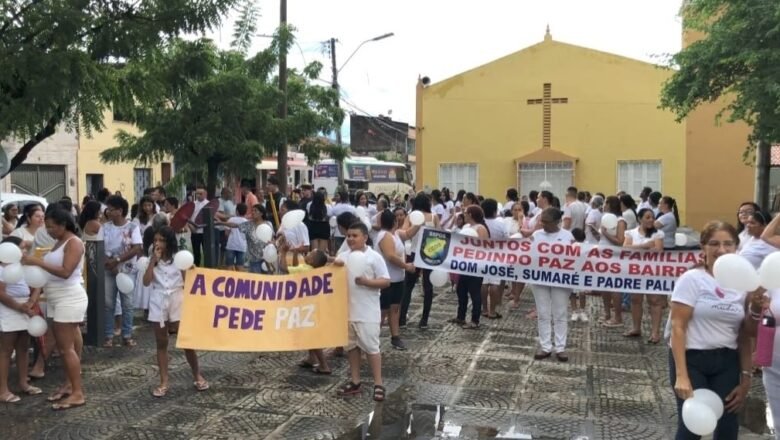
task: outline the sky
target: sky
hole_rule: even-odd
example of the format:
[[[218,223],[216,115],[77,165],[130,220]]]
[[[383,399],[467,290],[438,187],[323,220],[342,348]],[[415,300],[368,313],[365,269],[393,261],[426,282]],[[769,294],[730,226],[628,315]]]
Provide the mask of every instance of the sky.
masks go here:
[[[320,61],[326,66],[321,75],[323,86],[331,81],[329,56],[323,49],[323,42],[336,37],[337,65],[341,65],[363,41],[390,32],[394,33],[393,37],[363,45],[339,74],[343,107],[349,112],[371,116],[384,115],[414,125],[416,80],[420,76],[427,76],[435,83],[542,41],[547,24],[555,40],[651,62],[659,62],[659,57],[679,51],[681,47],[681,20],[678,15],[681,0],[386,0],[288,0],[288,22],[297,28],[297,44],[288,56],[290,67],[300,67],[313,61]],[[258,33],[250,53],[265,48],[271,39],[261,36],[273,34],[279,19],[279,0],[256,0],[262,14],[258,24]],[[222,48],[229,48],[235,14],[231,14],[220,28],[208,34]],[[348,139],[348,125],[343,131]]]

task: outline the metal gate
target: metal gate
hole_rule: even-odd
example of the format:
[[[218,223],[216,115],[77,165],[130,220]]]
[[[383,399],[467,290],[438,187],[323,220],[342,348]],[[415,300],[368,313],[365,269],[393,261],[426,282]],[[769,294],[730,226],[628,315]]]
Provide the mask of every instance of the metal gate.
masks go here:
[[[16,168],[11,174],[11,183],[12,191],[23,194],[29,194],[44,197],[50,203],[56,202],[66,195],[66,167],[63,165],[46,165],[24,164]]]
[[[135,201],[137,204],[143,195],[144,190],[152,186],[152,170],[148,168],[134,168],[134,187]]]

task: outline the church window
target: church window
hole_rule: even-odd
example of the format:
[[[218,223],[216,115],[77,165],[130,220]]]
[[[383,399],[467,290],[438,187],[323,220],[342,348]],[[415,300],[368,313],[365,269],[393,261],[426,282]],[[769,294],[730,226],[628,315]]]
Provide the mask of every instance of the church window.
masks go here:
[[[533,190],[547,190],[562,199],[566,189],[574,184],[574,163],[567,161],[551,161],[547,162],[526,162],[518,164],[518,183],[519,191],[523,194],[527,194]]]
[[[644,161],[617,161],[617,186],[616,191],[625,191],[635,197],[638,197],[643,187],[647,186],[651,188],[655,191],[662,191],[661,180],[662,165],[660,160],[648,160]]]
[[[449,163],[449,164],[439,164],[439,187],[446,187],[454,191],[463,190],[470,192],[478,193],[478,165],[474,163]]]

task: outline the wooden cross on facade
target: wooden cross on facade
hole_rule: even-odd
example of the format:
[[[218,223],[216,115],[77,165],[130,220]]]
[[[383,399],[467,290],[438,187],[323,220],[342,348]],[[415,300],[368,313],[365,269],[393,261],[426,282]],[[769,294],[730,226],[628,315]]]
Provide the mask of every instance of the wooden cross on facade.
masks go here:
[[[537,105],[541,104],[543,107],[543,148],[551,148],[551,114],[552,104],[564,104],[568,103],[568,98],[552,98],[551,87],[551,83],[545,83],[543,86],[543,98],[539,99],[527,99],[527,105]]]

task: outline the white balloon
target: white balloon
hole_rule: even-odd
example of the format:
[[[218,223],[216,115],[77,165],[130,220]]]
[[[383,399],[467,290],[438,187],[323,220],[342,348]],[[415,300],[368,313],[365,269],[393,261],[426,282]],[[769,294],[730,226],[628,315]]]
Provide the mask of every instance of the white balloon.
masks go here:
[[[290,229],[294,228],[303,222],[305,215],[305,211],[300,209],[296,209],[287,212],[283,217],[281,222],[285,229]]]
[[[116,277],[116,281],[117,287],[120,292],[125,294],[130,293],[134,290],[134,280],[128,275],[124,273],[119,273]]]
[[[271,227],[267,224],[264,223],[257,226],[254,233],[257,239],[262,242],[270,242],[273,237],[273,231]]]
[[[742,256],[735,254],[725,254],[716,259],[713,269],[713,275],[720,286],[724,288],[750,292],[756,290],[760,285],[758,273],[750,262]]]
[[[0,244],[0,262],[9,264],[18,263],[21,261],[22,255],[21,249],[16,245],[12,243],[8,242]]]
[[[360,218],[368,215],[368,213],[365,207],[361,206],[358,206],[356,209],[356,216]]]
[[[149,258],[147,257],[139,257],[136,263],[136,266],[140,272],[144,272],[147,270],[149,262]]]
[[[701,388],[693,391],[693,399],[697,400],[706,404],[715,414],[716,420],[721,418],[724,412],[724,407],[723,400],[714,392],[708,389]]]
[[[678,246],[686,246],[688,242],[688,239],[686,235],[682,233],[676,233],[675,236],[675,245]]]
[[[263,250],[263,259],[268,263],[273,264],[277,264],[278,253],[277,248],[272,244],[267,244]]]
[[[412,245],[410,241],[406,241],[404,244],[405,252],[406,254],[410,254],[413,252]]]
[[[616,215],[609,213],[607,213],[602,216],[601,221],[601,226],[608,230],[612,230],[616,228],[618,224],[618,219]]]
[[[775,289],[780,288],[780,252],[774,252],[765,257],[759,269],[760,285],[766,289]]]
[[[47,322],[43,317],[39,316],[32,316],[28,321],[28,332],[31,336],[36,337],[40,337],[46,334],[47,328]]]
[[[414,226],[418,226],[423,224],[425,221],[425,217],[423,213],[419,211],[412,211],[409,215],[409,219],[410,223]]]
[[[363,276],[366,268],[366,261],[365,254],[360,251],[354,251],[350,253],[346,262],[347,267],[350,274],[350,280],[354,280],[354,278],[358,277]]]
[[[2,272],[3,281],[7,284],[14,284],[20,282],[24,277],[24,271],[22,265],[18,263],[14,263],[16,264],[11,264],[5,267]]]
[[[174,255],[174,259],[173,263],[176,268],[183,271],[189,270],[195,263],[193,254],[189,251],[185,250],[181,250]]]
[[[465,227],[460,231],[460,235],[462,235],[470,237],[479,237],[478,232],[473,228],[469,227]]]
[[[697,435],[702,436],[711,434],[715,430],[717,423],[717,419],[712,409],[703,402],[694,398],[690,398],[685,401],[682,408],[682,416],[684,424],[688,430]]]
[[[432,285],[436,287],[442,287],[446,286],[449,278],[449,273],[442,270],[433,270],[430,275],[429,279]]]
[[[336,228],[337,226],[337,218],[336,216],[332,216],[329,221],[329,223],[332,228]]]
[[[48,274],[44,270],[39,267],[35,266],[23,266],[24,278],[27,285],[33,288],[40,288],[44,287],[48,279]]]

